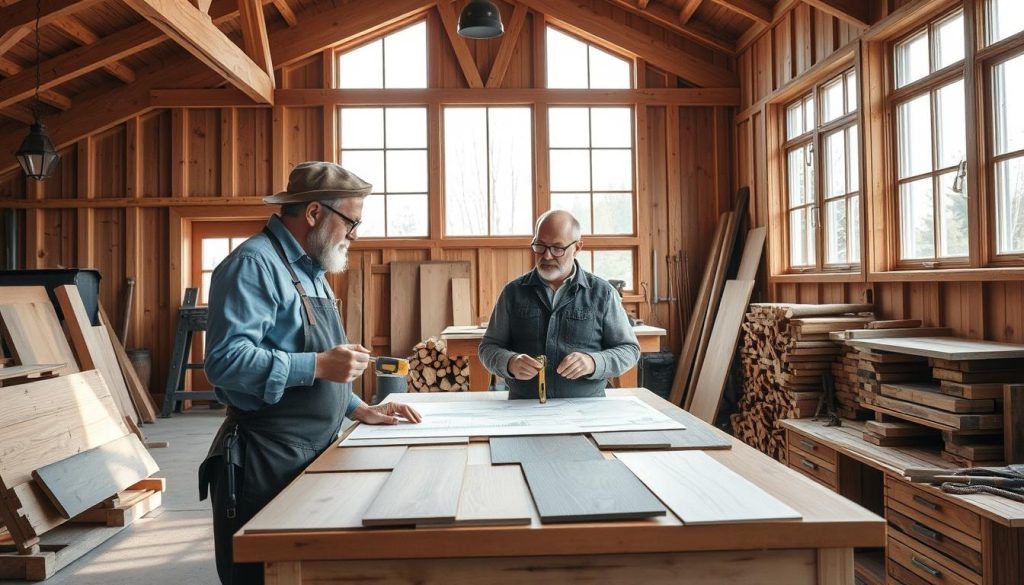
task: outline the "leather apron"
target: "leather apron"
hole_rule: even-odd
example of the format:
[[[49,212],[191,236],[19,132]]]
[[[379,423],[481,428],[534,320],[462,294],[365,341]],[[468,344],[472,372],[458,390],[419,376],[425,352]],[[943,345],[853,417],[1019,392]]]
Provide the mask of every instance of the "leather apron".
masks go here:
[[[263,565],[259,563],[233,563],[232,536],[298,475],[337,438],[352,394],[351,385],[317,378],[311,386],[287,388],[278,403],[266,405],[255,411],[243,411],[230,407],[206,458],[199,468],[200,499],[205,499],[208,485],[212,496],[217,569],[222,584],[263,584]],[[287,259],[279,241],[269,229],[263,229],[289,273],[302,303],[303,321],[303,352],[322,352],[348,342],[334,298],[308,296]]]

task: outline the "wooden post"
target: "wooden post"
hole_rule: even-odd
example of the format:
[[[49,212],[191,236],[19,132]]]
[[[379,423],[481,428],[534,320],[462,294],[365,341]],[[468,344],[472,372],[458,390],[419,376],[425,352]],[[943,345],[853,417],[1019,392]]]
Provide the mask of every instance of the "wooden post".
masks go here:
[[[1024,384],[1005,384],[1003,388],[1003,411],[1004,455],[1006,464],[1024,463]]]

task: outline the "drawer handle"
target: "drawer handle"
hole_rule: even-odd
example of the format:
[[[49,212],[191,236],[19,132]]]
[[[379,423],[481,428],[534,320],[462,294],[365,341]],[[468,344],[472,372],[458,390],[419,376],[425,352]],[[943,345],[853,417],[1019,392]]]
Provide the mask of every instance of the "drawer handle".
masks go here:
[[[805,439],[798,439],[801,446],[808,450],[813,451],[817,449],[817,446],[812,442]]]
[[[802,458],[800,461],[803,466],[813,471],[818,469],[818,466],[814,463],[806,459]]]
[[[933,540],[938,541],[941,539],[941,536],[935,531],[926,527],[923,525],[915,521],[911,526],[914,531],[924,536]]]
[[[918,495],[914,495],[912,500],[933,510],[938,510],[940,507],[940,505],[927,499],[923,497]]]
[[[941,572],[931,567],[919,559],[915,556],[912,556],[911,560],[912,564],[925,571],[931,575],[936,578],[941,576]]]

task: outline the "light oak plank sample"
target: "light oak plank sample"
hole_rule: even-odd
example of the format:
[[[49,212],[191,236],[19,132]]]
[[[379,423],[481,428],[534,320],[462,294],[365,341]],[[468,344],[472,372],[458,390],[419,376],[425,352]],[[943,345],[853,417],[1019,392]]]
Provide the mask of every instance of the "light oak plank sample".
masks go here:
[[[467,457],[467,449],[436,449],[422,448],[408,450],[364,515],[361,523],[366,526],[410,525],[429,524],[448,524],[455,521]]]
[[[62,368],[64,364],[39,364],[37,365],[20,365],[0,367],[0,382],[20,378],[25,378],[36,375],[50,372],[54,372]]]
[[[603,459],[599,461],[546,461],[534,460],[523,463],[522,467],[542,522],[551,523],[630,519],[638,519],[665,515],[666,511],[656,497],[620,461]]]
[[[159,471],[158,466],[136,435],[130,434],[105,444],[39,468],[31,472],[34,478],[64,518],[69,519]]]
[[[469,278],[461,277],[451,279],[452,292],[452,303],[453,325],[460,326],[472,325],[474,320],[472,316],[473,311],[472,298]]]
[[[442,262],[438,263],[425,263],[421,265],[419,271],[420,339],[426,339],[430,337],[438,337],[445,328],[453,324],[452,287],[451,283],[453,278],[464,278],[468,280],[471,275],[471,266],[469,262]]]
[[[329,448],[306,469],[306,473],[369,471],[389,471],[393,470],[407,450],[407,446],[397,446],[365,447],[339,447]]]
[[[992,412],[995,407],[994,401],[989,399],[975,400],[955,397],[940,393],[938,385],[926,384],[881,384],[881,391],[882,395],[950,412],[959,413],[983,413]]]
[[[801,514],[706,454],[698,451],[614,453],[616,457],[626,465],[645,484],[686,524],[695,524],[792,519],[801,519]]]
[[[519,466],[467,465],[465,471],[455,524],[460,525],[504,525],[529,524],[532,519],[530,494]]]
[[[726,282],[721,301],[711,334],[705,359],[700,370],[689,411],[702,420],[713,425],[719,409],[724,388],[735,353],[743,319],[747,309],[754,284],[752,280],[731,280]]]
[[[464,445],[469,443],[469,437],[436,437],[402,438],[362,439],[349,438],[347,437],[340,442],[339,446],[344,447],[360,447],[414,445],[451,445],[460,444]]]
[[[492,437],[490,441],[491,463],[495,465],[514,464],[537,460],[542,461],[560,460],[579,461],[604,459],[599,451],[584,435],[540,435],[533,436]]]
[[[9,304],[0,304],[0,316],[4,336],[14,356],[21,365],[53,364],[60,363],[66,364],[56,372],[61,375],[80,371],[69,344],[62,330],[52,305],[42,287],[26,287],[39,289],[42,300]]]
[[[245,533],[282,532],[301,530],[317,531],[360,528],[364,514],[389,477],[389,472],[355,472],[351,473],[324,473],[302,474],[242,528]]]

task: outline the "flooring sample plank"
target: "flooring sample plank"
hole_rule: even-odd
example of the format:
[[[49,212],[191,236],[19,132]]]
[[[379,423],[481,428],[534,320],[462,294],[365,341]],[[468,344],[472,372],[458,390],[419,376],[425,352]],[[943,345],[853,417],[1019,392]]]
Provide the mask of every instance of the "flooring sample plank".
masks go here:
[[[474,320],[472,316],[473,308],[472,297],[469,278],[461,277],[456,277],[451,280],[452,292],[452,299],[453,325],[458,326],[468,326],[473,324]]]
[[[453,324],[452,281],[456,278],[470,279],[471,266],[470,262],[444,262],[440,263],[425,263],[420,266],[419,298],[420,308],[420,339],[426,339],[430,337],[438,337],[445,328]]]
[[[542,522],[551,523],[633,519],[639,519],[666,515],[666,510],[654,495],[619,461],[602,459],[598,461],[569,461],[565,460],[547,461],[534,460],[521,464]]]
[[[419,341],[418,336],[420,323],[419,288],[419,270],[420,262],[390,262],[390,332],[391,356],[406,357],[411,355],[413,346]],[[370,274],[365,276],[370,279]]]
[[[721,301],[711,334],[705,359],[700,370],[690,406],[687,410],[705,422],[713,424],[718,412],[724,388],[736,350],[743,321],[754,285],[752,280],[731,280],[726,282]]]
[[[389,471],[393,470],[407,450],[407,446],[360,447],[342,447],[328,448],[325,453],[307,467],[305,473],[340,472],[371,471]]]
[[[397,438],[362,439],[347,437],[339,443],[339,447],[377,447],[382,446],[437,445],[469,444],[469,437],[421,437]]]
[[[45,300],[28,303],[0,304],[0,321],[5,339],[17,362],[23,365],[51,364],[60,363],[66,364],[57,373],[61,375],[80,371],[68,341],[62,330],[52,305],[46,297],[45,289],[39,287]]]
[[[676,452],[648,452],[616,453],[614,454],[686,524],[696,524],[801,519],[802,515],[705,453],[694,451]]]
[[[1024,382],[1024,374],[1021,370],[1003,371],[971,371],[949,370],[936,367],[932,369],[932,377],[941,381],[947,381],[959,383],[1020,383]]]
[[[936,430],[918,425],[913,423],[891,421],[893,422],[884,422],[869,420],[863,424],[866,430],[876,435],[887,438],[908,437],[929,437],[935,435]]]
[[[941,430],[960,431],[972,431],[981,430],[1002,431],[1002,414],[956,414],[880,395],[871,395],[869,403],[865,403],[865,408],[892,414],[898,417]]]
[[[668,449],[671,445],[671,441],[664,431],[638,431],[632,432],[626,431],[624,432],[594,433],[590,435],[601,450],[622,449]]]
[[[530,524],[532,517],[530,494],[521,470],[519,466],[466,465],[455,525],[511,525]]]
[[[961,383],[946,381],[941,381],[939,387],[939,391],[947,395],[971,399],[997,399],[1002,398],[1002,392],[1003,384],[999,383]]]
[[[0,382],[20,378],[24,378],[50,372],[55,372],[63,367],[63,364],[40,364],[38,365],[21,365],[9,366],[0,368]]]
[[[158,466],[136,435],[130,434],[115,440],[37,469],[31,474],[64,518],[69,519],[159,471]]]
[[[849,339],[847,343],[859,349],[873,349],[950,360],[1013,359],[1024,357],[1024,345],[987,341],[970,340],[952,337],[910,337],[906,338],[874,339]]]
[[[941,410],[956,413],[988,413],[994,411],[995,405],[994,400],[974,400],[955,397],[940,393],[938,385],[924,384],[882,384],[881,389],[882,395],[935,408]]]
[[[244,526],[242,530],[246,533],[261,533],[299,531],[320,531],[361,528],[364,514],[388,479],[389,472],[354,472],[350,473],[320,473],[302,474]]]
[[[749,230],[746,236],[740,263],[737,273],[736,280],[756,280],[758,270],[761,260],[767,233],[767,228],[762,227]]]
[[[542,461],[559,460],[576,461],[597,460],[604,459],[599,450],[584,435],[542,435],[538,436],[491,437],[490,441],[491,465],[519,464],[529,461]]]
[[[716,450],[731,449],[731,443],[729,439],[708,428],[702,423],[695,421],[685,422],[687,428],[682,430],[617,432],[595,433],[591,435],[601,450],[657,449],[662,450]]]
[[[362,518],[363,526],[383,526],[449,524],[455,522],[467,458],[467,449],[434,449],[425,448],[408,450],[391,474]]]

